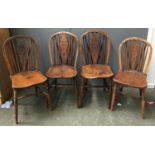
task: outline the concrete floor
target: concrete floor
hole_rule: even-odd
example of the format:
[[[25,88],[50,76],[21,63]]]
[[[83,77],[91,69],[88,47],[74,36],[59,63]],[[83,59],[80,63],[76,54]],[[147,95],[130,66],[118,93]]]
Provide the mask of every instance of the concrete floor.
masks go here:
[[[143,126],[150,126],[155,125],[155,104],[151,105],[147,104],[145,114],[146,117],[143,121],[140,116],[140,101],[138,98],[134,98],[121,95],[119,95],[117,99],[117,103],[120,102],[123,106],[115,106],[115,111],[111,112],[107,109],[109,98],[107,92],[103,92],[103,88],[90,88],[87,93],[84,103],[84,107],[81,109],[76,109],[76,98],[75,93],[72,88],[58,88],[58,91],[51,90],[54,98],[54,102],[58,105],[54,112],[49,109],[46,109],[44,97],[30,97],[26,99],[20,100],[19,105],[19,117],[20,125],[29,125],[62,126],[75,126],[75,125],[79,126],[83,125],[84,126],[116,126],[114,125],[121,126],[119,125],[126,126],[130,125]],[[9,126],[15,125],[14,120],[14,112],[13,107],[9,109],[0,109],[0,125]],[[146,100],[155,100],[155,89],[148,89],[146,93]],[[129,91],[135,94],[139,92],[134,89],[124,91]]]

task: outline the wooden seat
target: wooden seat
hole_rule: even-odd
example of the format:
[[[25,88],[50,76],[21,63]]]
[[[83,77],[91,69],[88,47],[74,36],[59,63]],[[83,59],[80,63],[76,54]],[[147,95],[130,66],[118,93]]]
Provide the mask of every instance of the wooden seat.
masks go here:
[[[110,107],[111,111],[114,109],[116,94],[117,87],[122,88],[119,90],[123,91],[123,87],[130,87],[137,88],[140,90],[141,104],[141,117],[144,118],[145,102],[145,90],[147,87],[147,82],[146,78],[147,74],[147,70],[149,65],[152,53],[152,47],[150,43],[148,43],[145,39],[133,37],[132,38],[128,38],[121,42],[120,46],[119,47],[119,71],[115,76],[113,79],[113,88],[112,95],[109,107]]]
[[[77,75],[77,71],[73,66],[63,65],[56,65],[54,66],[49,68],[46,74],[47,77],[52,78],[73,78]]]
[[[26,71],[28,72],[24,72],[18,73],[14,75],[10,76],[12,83],[12,88],[25,88],[33,86],[37,84],[45,83],[44,82],[48,79],[39,71]]]
[[[82,72],[81,74],[83,78],[91,79],[100,78],[108,78],[113,76],[113,73],[110,66],[106,65],[94,64],[90,65],[86,65],[82,66]]]
[[[78,55],[78,40],[77,36],[69,32],[59,32],[51,35],[51,36],[49,39],[49,50],[50,66],[47,71],[46,74],[47,78],[48,76],[49,85],[48,83],[49,88],[53,86],[55,87],[55,91],[56,90],[58,85],[60,85],[58,82],[59,79],[68,79],[72,80],[70,85],[72,85],[74,84],[77,97],[78,99],[78,91],[77,76],[77,72],[76,68]],[[68,86],[70,84],[63,84],[63,86],[66,85]]]
[[[81,35],[80,40],[80,53],[82,64],[81,78],[82,77],[80,88],[79,107],[81,107],[83,106],[82,99],[84,98],[84,94],[86,91],[88,86],[87,84],[88,80],[95,79],[103,79],[103,87],[105,91],[106,85],[108,88],[111,95],[111,86],[113,74],[111,67],[108,65],[110,56],[111,41],[110,38],[107,33],[100,30],[89,30]]]
[[[47,107],[51,105],[51,99],[48,90],[47,79],[39,70],[39,48],[35,41],[32,37],[26,36],[14,36],[9,38],[4,42],[3,49],[3,53],[6,64],[9,71],[10,77],[12,82],[13,96],[13,100],[15,111],[15,121],[17,125],[18,123],[18,99],[33,95],[37,95],[40,92],[44,94],[46,98],[47,104],[46,102]],[[35,93],[22,96],[17,96],[18,91],[19,91],[24,88],[28,88],[29,87],[35,87]],[[38,85],[41,85],[39,84],[43,84],[43,88],[40,88],[40,91],[38,91]]]
[[[115,76],[113,80],[116,84],[117,83],[131,87],[133,87],[143,89],[147,87],[146,75],[140,72],[134,71],[124,71],[122,72],[118,72]]]

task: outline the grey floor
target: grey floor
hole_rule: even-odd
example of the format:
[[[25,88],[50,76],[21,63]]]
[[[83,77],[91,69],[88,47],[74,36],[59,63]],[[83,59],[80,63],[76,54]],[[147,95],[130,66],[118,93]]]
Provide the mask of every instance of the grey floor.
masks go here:
[[[117,99],[117,103],[121,103],[121,105],[116,105],[115,109],[112,113],[108,109],[108,105],[109,97],[107,92],[103,92],[103,88],[90,88],[87,93],[85,98],[84,105],[83,109],[76,109],[76,98],[75,93],[73,87],[69,88],[60,88],[56,91],[52,90],[51,92],[53,95],[54,101],[57,105],[57,108],[53,111],[46,109],[44,97],[32,97],[22,100],[20,100],[19,105],[19,117],[20,125],[26,125],[61,126],[82,126],[80,125],[87,126],[118,126],[123,125],[127,126],[131,125],[142,126],[150,126],[155,125],[155,104],[151,105],[147,104],[145,114],[146,117],[143,121],[140,116],[140,101],[138,98],[134,98],[121,95],[118,95]],[[13,107],[9,109],[0,109],[0,125],[15,125],[14,120],[14,112]],[[146,93],[146,101],[155,100],[155,89],[148,89]],[[131,89],[127,89],[123,91],[127,91],[136,95],[138,91]]]

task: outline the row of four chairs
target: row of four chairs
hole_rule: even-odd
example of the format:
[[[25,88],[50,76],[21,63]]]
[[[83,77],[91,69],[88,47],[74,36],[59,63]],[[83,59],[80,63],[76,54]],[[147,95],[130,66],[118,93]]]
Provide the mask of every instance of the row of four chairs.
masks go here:
[[[79,108],[83,106],[82,101],[88,86],[87,81],[91,79],[104,79],[104,87],[108,88],[110,96],[109,103],[109,109],[113,110],[116,96],[117,86],[121,91],[125,85],[126,86],[137,88],[140,90],[141,102],[141,113],[142,119],[144,116],[144,107],[145,105],[144,92],[147,87],[146,75],[148,66],[150,61],[152,52],[152,48],[150,44],[145,39],[134,37],[126,39],[120,44],[119,49],[119,72],[115,76],[109,64],[110,52],[111,44],[111,40],[108,34],[100,30],[89,30],[81,35],[79,42],[77,36],[69,32],[59,32],[52,35],[49,39],[49,53],[50,61],[51,65],[47,71],[45,76],[40,72],[39,67],[39,48],[36,42],[32,37],[26,36],[15,36],[8,38],[5,42],[3,46],[3,53],[5,61],[9,71],[12,83],[13,93],[13,98],[15,110],[15,119],[18,124],[18,99],[31,95],[42,93],[46,96],[47,100],[47,107],[51,106],[53,110],[56,106],[51,101],[51,97],[49,91],[50,86],[58,86],[57,79],[73,79],[75,86],[77,94],[77,107]],[[82,63],[82,67],[81,74],[82,80],[80,85],[78,85],[77,80],[77,68],[76,70],[78,55],[78,49],[80,50],[80,54]],[[17,91],[24,88],[28,88],[30,87],[35,87],[35,93],[20,97],[17,96]],[[39,87],[40,83],[44,85],[44,87]],[[49,79],[54,79],[51,84]],[[110,81],[106,81],[107,78]]]

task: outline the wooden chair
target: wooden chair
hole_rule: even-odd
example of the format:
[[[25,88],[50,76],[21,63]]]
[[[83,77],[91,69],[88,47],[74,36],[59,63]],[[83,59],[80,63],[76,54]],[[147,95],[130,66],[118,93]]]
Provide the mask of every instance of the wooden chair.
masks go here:
[[[3,53],[6,64],[9,71],[11,80],[12,82],[13,96],[13,100],[15,111],[15,120],[17,125],[18,123],[18,99],[19,99],[33,95],[36,95],[41,92],[46,96],[47,100],[47,108],[51,101],[48,91],[47,82],[46,84],[47,79],[39,70],[39,48],[34,39],[28,36],[14,36],[9,38],[4,42],[3,47]],[[35,87],[35,93],[24,96],[17,97],[17,91],[21,91],[20,90],[25,88],[29,88],[30,87]],[[40,91],[38,91],[38,86],[39,84],[43,84],[44,88],[44,90]]]
[[[88,86],[87,84],[87,80],[94,79],[103,79],[104,85],[104,90],[106,85],[106,80],[104,79],[109,79],[109,85],[110,95],[111,93],[111,86],[113,74],[111,67],[108,65],[109,61],[111,44],[111,41],[107,33],[100,30],[89,30],[81,35],[80,40],[80,52],[82,63],[82,70],[81,72],[82,80],[80,88],[79,102],[78,107],[79,105],[79,108],[83,106],[82,101],[83,98]]]
[[[145,90],[147,87],[147,79],[146,81],[147,75],[147,71],[151,58],[152,52],[152,48],[150,43],[149,43],[145,40],[141,38],[138,38],[135,37],[126,39],[124,41],[123,40],[119,47],[119,71],[115,76],[113,79],[113,83],[114,83],[112,95],[111,104],[111,112],[114,108],[116,93],[116,89],[119,85],[121,88],[121,92],[123,88],[124,87],[130,87],[137,88],[140,90],[141,104],[141,117],[144,118],[145,98],[144,100]]]
[[[78,97],[78,93],[77,78],[76,80],[77,75],[77,71],[76,67],[78,55],[78,37],[73,34],[69,32],[59,32],[54,34],[49,38],[49,53],[51,66],[49,68],[46,73],[46,77],[47,76],[49,80],[52,79],[54,80],[54,84],[49,82],[49,88],[54,85],[55,89],[62,84],[58,84],[58,79],[72,79],[74,83],[76,92]],[[63,87],[65,85],[64,83]],[[53,109],[55,108],[54,106]]]

